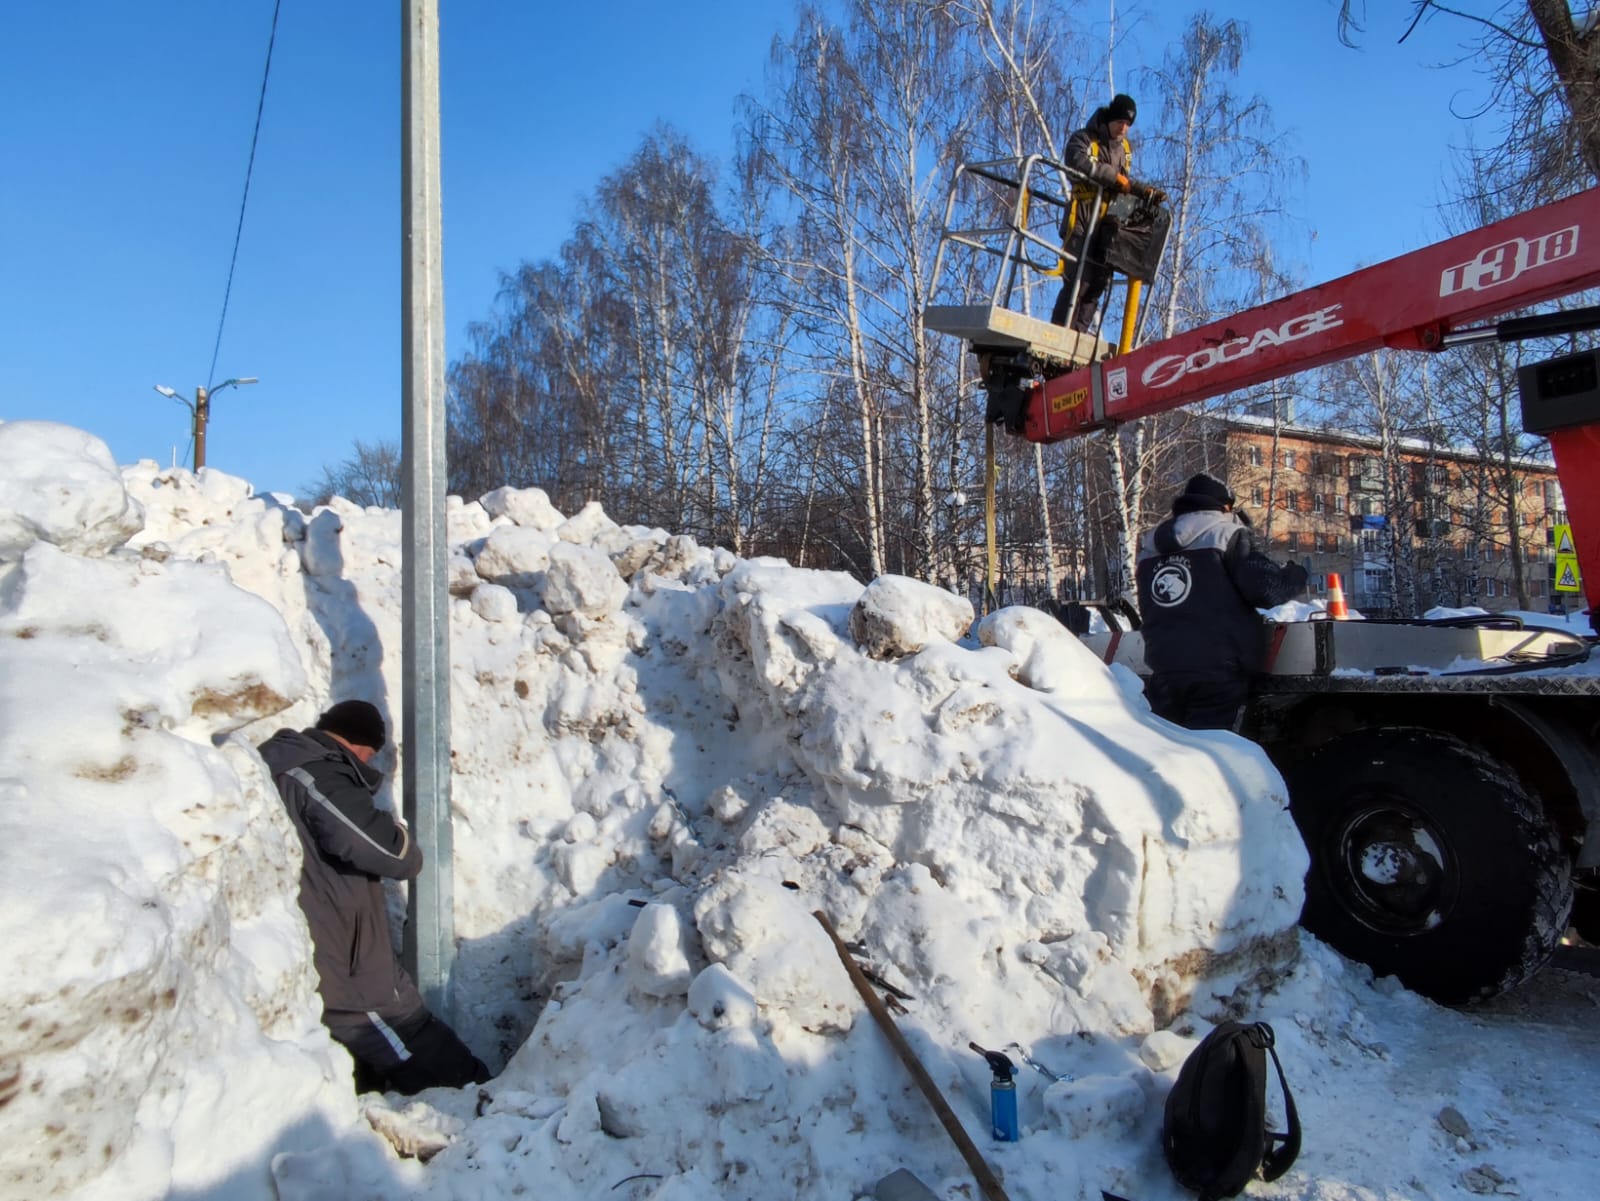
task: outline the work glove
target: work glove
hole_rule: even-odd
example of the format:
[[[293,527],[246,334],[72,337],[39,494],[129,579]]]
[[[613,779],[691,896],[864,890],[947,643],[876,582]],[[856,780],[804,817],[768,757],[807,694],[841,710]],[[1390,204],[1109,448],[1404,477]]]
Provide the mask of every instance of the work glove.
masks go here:
[[[1128,176],[1119,173],[1116,177],[1114,186],[1116,191],[1120,193],[1128,193],[1133,186]]]
[[[1165,199],[1166,193],[1158,187],[1137,181],[1131,181],[1128,188],[1135,196],[1158,204]]]

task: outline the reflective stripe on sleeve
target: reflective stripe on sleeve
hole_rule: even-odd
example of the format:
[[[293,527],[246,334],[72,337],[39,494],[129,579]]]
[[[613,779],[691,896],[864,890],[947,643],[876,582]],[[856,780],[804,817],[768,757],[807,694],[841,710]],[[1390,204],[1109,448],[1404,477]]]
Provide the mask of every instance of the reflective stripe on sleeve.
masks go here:
[[[296,767],[285,773],[304,787],[311,798],[334,816],[360,838],[382,854],[398,861],[404,860],[409,849],[409,831],[401,825],[402,845],[398,853],[392,851],[378,843],[359,827],[318,789],[312,776],[304,768]]]

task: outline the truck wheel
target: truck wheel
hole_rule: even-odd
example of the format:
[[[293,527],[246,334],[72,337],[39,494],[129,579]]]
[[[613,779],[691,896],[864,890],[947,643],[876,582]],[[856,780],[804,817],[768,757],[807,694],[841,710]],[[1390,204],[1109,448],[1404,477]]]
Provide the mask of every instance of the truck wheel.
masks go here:
[[[1534,974],[1549,959],[1562,933],[1572,900],[1571,869],[1541,808],[1506,765],[1455,736],[1419,728],[1366,729],[1337,738],[1288,768],[1291,811],[1311,854],[1302,925],[1337,949],[1443,1004],[1461,1004],[1503,992]]]

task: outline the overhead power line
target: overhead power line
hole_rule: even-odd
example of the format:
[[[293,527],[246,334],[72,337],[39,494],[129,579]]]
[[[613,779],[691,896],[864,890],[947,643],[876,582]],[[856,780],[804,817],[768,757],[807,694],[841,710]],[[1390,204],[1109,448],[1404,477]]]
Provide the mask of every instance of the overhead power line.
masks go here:
[[[206,375],[208,390],[214,381],[214,374],[225,324],[233,277],[242,236],[242,230],[264,106],[281,0],[276,0],[274,8],[258,105],[252,137],[243,192],[217,335],[215,340],[212,359]]]

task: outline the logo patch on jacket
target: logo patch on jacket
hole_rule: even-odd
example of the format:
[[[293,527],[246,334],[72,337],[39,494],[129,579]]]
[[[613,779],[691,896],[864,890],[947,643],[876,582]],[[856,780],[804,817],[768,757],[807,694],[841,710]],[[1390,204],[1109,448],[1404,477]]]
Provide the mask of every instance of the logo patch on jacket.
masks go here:
[[[1151,580],[1151,593],[1155,603],[1164,607],[1174,607],[1184,602],[1192,589],[1192,579],[1188,565],[1182,558],[1167,559],[1157,568]]]

